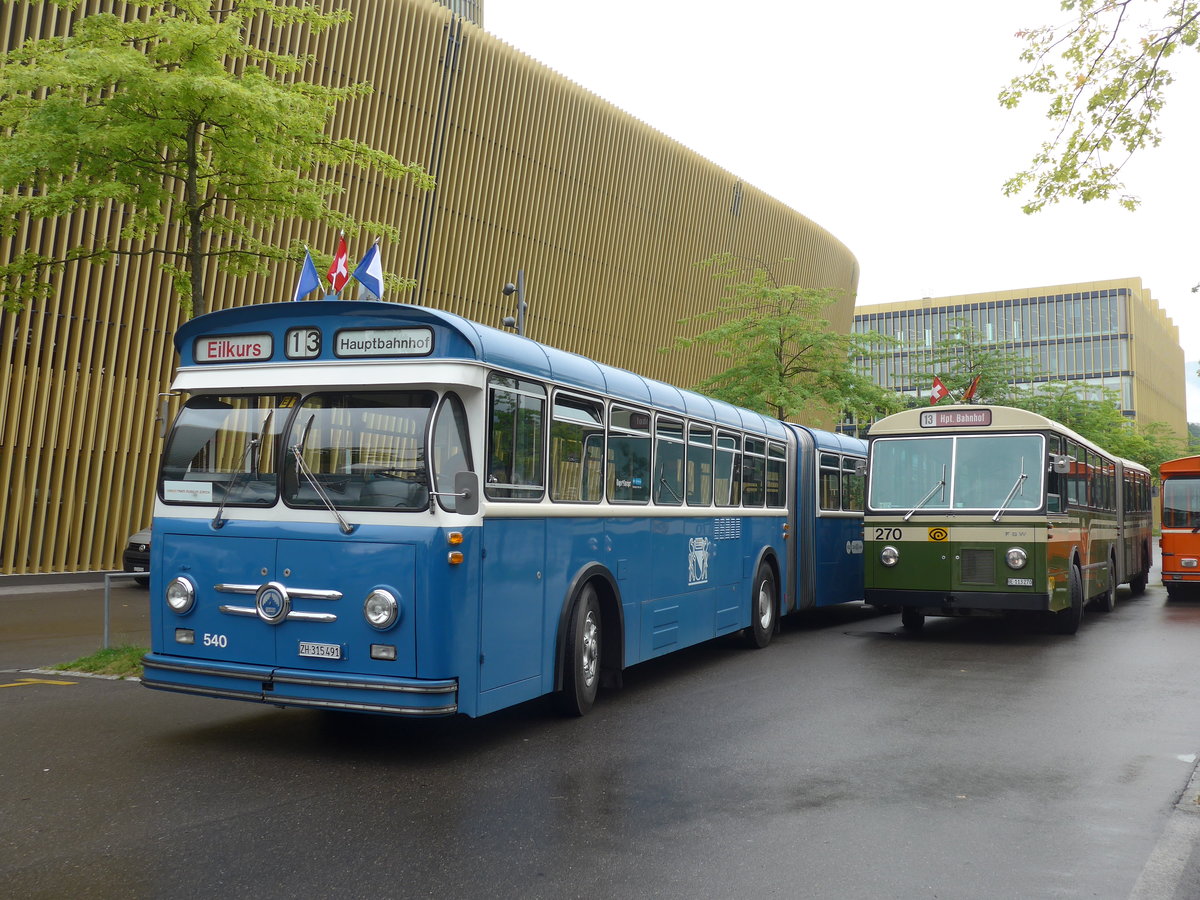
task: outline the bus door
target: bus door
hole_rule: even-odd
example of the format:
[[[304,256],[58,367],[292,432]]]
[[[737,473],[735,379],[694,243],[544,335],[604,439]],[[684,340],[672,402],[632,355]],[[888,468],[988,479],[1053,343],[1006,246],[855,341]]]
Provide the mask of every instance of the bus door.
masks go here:
[[[545,519],[489,518],[484,522],[480,626],[480,714],[545,693],[541,678],[546,615],[544,599],[546,552]]]

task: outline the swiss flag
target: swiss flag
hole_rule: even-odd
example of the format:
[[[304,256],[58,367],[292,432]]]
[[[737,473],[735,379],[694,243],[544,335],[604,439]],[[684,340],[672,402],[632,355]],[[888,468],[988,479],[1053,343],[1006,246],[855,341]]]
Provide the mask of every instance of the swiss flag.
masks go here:
[[[941,381],[939,377],[935,375],[930,396],[930,405],[936,404],[942,399],[949,395],[949,391]]]
[[[343,232],[340,232],[337,250],[327,275],[331,286],[331,293],[335,294],[339,293],[349,280],[348,259],[348,251]]]

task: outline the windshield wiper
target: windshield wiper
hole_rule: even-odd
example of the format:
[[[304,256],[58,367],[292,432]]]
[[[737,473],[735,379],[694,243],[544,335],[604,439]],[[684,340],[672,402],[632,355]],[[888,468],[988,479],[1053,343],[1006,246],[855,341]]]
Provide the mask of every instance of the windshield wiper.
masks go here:
[[[943,464],[941,480],[935,484],[925,496],[919,501],[917,505],[908,511],[903,518],[906,523],[914,514],[918,510],[940,489],[945,487],[946,481],[946,466]]]
[[[226,521],[222,517],[223,511],[232,493],[233,486],[236,484],[246,467],[246,460],[251,451],[261,448],[267,428],[273,415],[272,409],[265,418],[263,427],[258,436],[252,436],[248,438],[239,463],[238,469],[226,484],[222,499],[211,525],[215,529],[221,529]],[[251,465],[251,473],[257,480],[259,471],[259,453],[256,452]]]
[[[1022,470],[1007,496],[993,517],[993,521],[998,521],[1000,517],[1006,509],[1025,481],[1028,476],[1024,471],[1024,460],[1022,456],[1021,463]]]
[[[303,451],[316,415],[311,413],[299,441],[290,448],[297,464],[297,469],[314,489],[326,507],[335,517],[343,533],[350,534],[354,531],[354,527],[347,522],[336,507],[309,467],[303,457]]]

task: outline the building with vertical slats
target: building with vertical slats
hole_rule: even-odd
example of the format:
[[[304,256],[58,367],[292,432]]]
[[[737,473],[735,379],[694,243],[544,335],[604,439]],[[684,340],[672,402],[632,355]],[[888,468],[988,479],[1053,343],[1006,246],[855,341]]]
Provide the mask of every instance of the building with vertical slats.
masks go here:
[[[441,308],[496,327],[515,309],[500,289],[523,269],[529,306],[527,334],[535,339],[687,388],[724,367],[710,351],[660,354],[674,336],[701,330],[678,321],[711,309],[722,287],[694,263],[724,251],[746,262],[768,262],[781,282],[840,291],[844,299],[825,313],[838,330],[850,330],[859,267],[851,251],[819,225],[490,35],[482,28],[483,0],[337,0],[354,14],[352,22],[315,36],[296,30],[261,29],[252,39],[260,46],[313,55],[316,63],[301,77],[330,85],[369,81],[375,92],[338,110],[330,130],[422,165],[438,179],[434,192],[353,172],[342,173],[341,209],[358,218],[394,222],[403,240],[380,249],[386,270],[417,280],[412,294],[386,298]],[[148,522],[159,453],[160,395],[168,389],[175,363],[171,337],[184,316],[159,265],[124,259],[99,267],[80,262],[54,274],[53,294],[18,313],[0,312],[0,575],[115,569],[127,534]],[[102,11],[134,16],[137,8],[112,0],[83,0],[75,10],[14,1],[0,5],[0,38],[9,50],[27,39],[66,33],[80,17]],[[54,221],[22,223],[17,236],[0,241],[0,258],[31,246],[64,248],[120,229],[122,210],[108,207]],[[230,278],[214,269],[205,273],[210,309],[290,299],[300,269],[298,264],[276,266],[267,277]],[[280,222],[272,238],[332,251],[335,237],[303,222]],[[352,265],[371,244],[365,234],[351,244]]]

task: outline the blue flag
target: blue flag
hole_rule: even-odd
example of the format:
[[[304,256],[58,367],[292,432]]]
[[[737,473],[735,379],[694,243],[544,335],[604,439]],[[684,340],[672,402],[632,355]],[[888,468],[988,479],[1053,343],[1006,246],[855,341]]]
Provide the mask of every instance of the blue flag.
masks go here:
[[[309,252],[306,247],[304,264],[296,288],[293,300],[298,301],[313,290],[321,287],[320,277]]]
[[[383,299],[383,272],[381,260],[379,254],[379,243],[377,239],[360,262],[352,274],[353,278],[359,282],[360,288],[358,295],[359,299]]]

